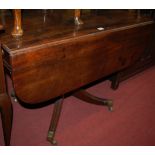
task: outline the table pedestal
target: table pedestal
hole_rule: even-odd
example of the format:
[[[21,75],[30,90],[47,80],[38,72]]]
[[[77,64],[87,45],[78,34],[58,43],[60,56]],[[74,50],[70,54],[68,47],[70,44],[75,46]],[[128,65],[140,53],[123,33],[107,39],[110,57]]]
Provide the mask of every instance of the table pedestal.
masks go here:
[[[64,96],[62,96],[62,98],[58,100],[57,101],[54,106],[54,108],[51,121],[48,133],[47,140],[52,143],[50,144],[56,145],[57,143],[57,142],[54,138],[57,127],[61,112],[64,98]],[[113,111],[113,104],[112,100],[99,98],[99,97],[94,96],[83,90],[79,90],[74,93],[73,92],[73,96],[81,100],[89,103],[98,105],[107,106],[109,110],[109,111]]]

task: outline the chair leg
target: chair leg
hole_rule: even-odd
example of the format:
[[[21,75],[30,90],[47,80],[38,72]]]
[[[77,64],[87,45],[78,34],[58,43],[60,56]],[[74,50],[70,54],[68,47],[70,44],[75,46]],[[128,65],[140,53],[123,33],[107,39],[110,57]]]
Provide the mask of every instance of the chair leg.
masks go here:
[[[8,146],[10,145],[11,133],[12,126],[13,112],[12,104],[10,99],[8,95],[6,94],[0,94],[0,107],[2,122],[3,131],[4,137],[5,145]]]
[[[56,145],[57,143],[55,139],[54,138],[56,130],[60,116],[62,108],[64,98],[59,99],[56,103],[55,103],[53,112],[51,121],[50,126],[48,132],[47,140],[50,142],[52,143],[50,144]]]

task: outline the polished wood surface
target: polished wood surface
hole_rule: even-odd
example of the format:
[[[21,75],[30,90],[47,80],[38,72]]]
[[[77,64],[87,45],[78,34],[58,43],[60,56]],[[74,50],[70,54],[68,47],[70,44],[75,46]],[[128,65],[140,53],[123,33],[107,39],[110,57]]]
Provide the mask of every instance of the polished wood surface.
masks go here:
[[[151,32],[153,33],[152,38],[153,41],[149,43],[149,45],[147,49],[143,51],[141,55],[139,60],[135,63],[127,68],[126,69],[114,74],[114,75],[110,77],[111,83],[111,88],[115,90],[118,88],[120,83],[125,80],[133,76],[138,73],[143,71],[148,68],[154,65],[155,65],[155,43],[154,45],[155,39],[155,32]],[[139,13],[146,16],[150,16],[153,20],[155,20],[155,16],[154,16],[155,14],[154,10],[139,10]]]
[[[1,38],[2,42],[3,58],[4,65],[9,72],[12,80],[15,93],[19,101],[29,104],[36,104],[47,101],[54,98],[59,97],[63,99],[64,95],[69,92],[74,92],[73,95],[81,100],[101,105],[107,105],[111,111],[112,104],[111,100],[101,99],[81,90],[82,87],[106,76],[122,70],[130,66],[139,60],[142,54],[150,45],[155,29],[155,23],[151,18],[143,16],[137,17],[137,13],[125,11],[104,11],[104,13],[93,11],[86,15],[83,15],[80,11],[80,17],[85,24],[77,25],[60,11],[60,14],[54,13],[54,11],[45,11],[37,15],[37,10],[34,14],[30,12],[24,15],[22,25],[25,34],[21,37],[12,37],[11,35],[13,19],[9,17],[6,17],[6,32]],[[48,140],[55,144],[54,137],[60,114],[62,105],[62,100],[59,100],[58,104],[56,104],[49,130]],[[11,108],[5,111],[9,112],[8,121],[11,122],[12,116]],[[7,133],[7,137],[10,137],[10,129],[12,128],[6,128],[4,133]],[[79,11],[77,15],[79,17]],[[75,13],[73,9],[73,14]]]
[[[77,89],[83,86],[110,74],[125,68],[134,63],[139,58],[141,53],[147,48],[148,44],[151,40],[152,31],[154,31],[154,22],[148,18],[144,18],[138,19],[134,14],[122,19],[122,17],[118,20],[116,17],[120,16],[120,13],[114,15],[114,19],[107,18],[113,14],[108,13],[106,17],[102,15],[98,16],[94,16],[90,19],[86,18],[83,26],[79,30],[75,32],[76,28],[74,24],[51,25],[47,25],[43,28],[37,29],[37,27],[30,29],[30,24],[26,34],[21,39],[17,40],[6,34],[2,37],[3,43],[2,47],[4,51],[5,64],[10,69],[16,95],[22,101],[30,104],[34,104],[55,98],[73,90]],[[101,24],[105,29],[101,31],[96,28],[101,27]],[[125,15],[129,15],[126,12]]]
[[[3,44],[5,46],[10,50],[10,53],[15,51],[16,50],[23,49],[28,47],[46,45],[44,44],[53,42],[52,43],[57,41],[75,38],[86,35],[91,34],[97,33],[101,32],[96,28],[103,27],[104,31],[113,30],[117,28],[128,26],[132,26],[137,24],[141,24],[147,22],[147,23],[152,21],[152,19],[144,16],[143,18],[137,19],[137,15],[133,13],[133,14],[126,12],[120,12],[120,11],[113,13],[113,11],[108,11],[100,15],[95,14],[91,13],[87,15],[82,15],[81,13],[81,18],[82,18],[85,24],[83,24],[79,27],[77,32],[77,28],[71,20],[72,16],[69,18],[66,17],[61,10],[56,11],[51,13],[52,12],[47,12],[46,19],[44,19],[44,14],[42,13],[32,13],[26,10],[26,12],[23,16],[23,29],[25,33],[24,33],[23,37],[18,40],[18,39],[12,37],[11,34],[12,29],[13,25],[13,17],[11,16],[6,17],[6,30],[5,35],[2,36]]]
[[[13,10],[14,22],[14,27],[12,32],[12,36],[15,37],[21,37],[23,35],[22,24],[22,20],[21,9],[13,9],[12,12]],[[80,18],[81,14],[81,10],[79,9],[75,9],[74,20],[75,25],[78,25],[83,24],[82,20]],[[46,10],[45,11],[46,13]]]

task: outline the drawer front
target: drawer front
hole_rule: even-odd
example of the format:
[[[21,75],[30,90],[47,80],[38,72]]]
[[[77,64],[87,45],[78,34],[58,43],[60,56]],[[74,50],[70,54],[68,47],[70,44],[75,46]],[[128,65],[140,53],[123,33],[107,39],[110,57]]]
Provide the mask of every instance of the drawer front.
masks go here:
[[[153,25],[146,25],[129,29],[110,32],[104,33],[103,32],[90,35],[83,37],[76,38],[72,40],[67,41],[63,41],[54,45],[47,47],[29,50],[22,53],[18,55],[13,55],[11,59],[12,73],[12,77],[15,90],[16,94],[21,101],[32,104],[42,102],[64,94],[68,92],[90,83],[103,77],[120,70],[125,68],[129,66],[138,60],[141,54],[147,47],[149,42],[149,38],[151,38],[152,31]]]

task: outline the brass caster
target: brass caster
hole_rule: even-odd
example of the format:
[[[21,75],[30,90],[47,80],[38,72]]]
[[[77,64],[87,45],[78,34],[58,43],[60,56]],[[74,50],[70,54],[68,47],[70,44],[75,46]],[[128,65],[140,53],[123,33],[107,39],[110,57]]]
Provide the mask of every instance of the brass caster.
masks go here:
[[[56,140],[52,140],[51,143],[53,145],[57,145],[57,141]]]
[[[108,110],[111,112],[113,112],[113,107],[111,106],[107,108],[109,109]]]
[[[17,98],[14,98],[14,102],[18,102]]]
[[[111,113],[113,110],[113,101],[111,100],[107,100],[106,103],[107,107],[108,105],[108,109]]]
[[[48,133],[47,140],[53,145],[57,145],[57,141],[53,139],[54,137],[54,132],[53,131],[49,131]]]
[[[57,141],[48,137],[47,139],[51,144],[56,146],[57,145]]]
[[[14,102],[18,102],[18,100],[17,99],[14,91],[11,92],[11,97],[13,98]]]

